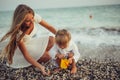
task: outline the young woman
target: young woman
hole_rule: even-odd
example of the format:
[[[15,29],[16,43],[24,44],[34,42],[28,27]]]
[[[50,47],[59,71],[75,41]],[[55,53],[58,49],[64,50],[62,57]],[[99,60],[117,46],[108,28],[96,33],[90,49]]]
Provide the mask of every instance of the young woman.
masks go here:
[[[2,57],[6,57],[8,61],[8,63],[11,67],[18,68],[26,67],[32,65],[33,65],[40,69],[41,71],[44,75],[48,75],[47,71],[46,73],[45,71],[45,67],[38,62],[38,59],[41,62],[45,62],[49,60],[50,58],[48,51],[50,50],[54,43],[54,38],[51,36],[46,36],[38,38],[34,38],[35,33],[36,35],[36,30],[35,23],[37,23],[41,25],[45,28],[51,32],[55,34],[56,33],[56,29],[52,26],[50,25],[38,15],[34,13],[33,8],[32,10],[29,6],[22,4],[20,4],[15,10],[14,12],[12,24],[10,29],[6,34],[1,40],[1,42],[5,40],[9,37],[9,41],[5,48],[3,49],[2,53]]]

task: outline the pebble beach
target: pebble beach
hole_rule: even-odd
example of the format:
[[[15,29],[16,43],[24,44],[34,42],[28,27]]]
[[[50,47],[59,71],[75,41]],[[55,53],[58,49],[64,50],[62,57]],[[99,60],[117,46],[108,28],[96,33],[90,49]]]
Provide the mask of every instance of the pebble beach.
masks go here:
[[[96,60],[90,59],[82,59],[77,62],[77,67],[78,69],[76,74],[70,74],[70,70],[69,69],[63,70],[58,71],[60,72],[54,72],[52,71],[52,67],[53,67],[51,62],[50,61],[46,64],[45,62],[45,64],[43,63],[44,66],[51,71],[51,72],[50,76],[43,76],[39,70],[33,66],[30,66],[25,68],[21,68],[15,69],[8,66],[6,66],[5,61],[0,63],[0,80],[120,80],[120,62],[109,59],[106,59],[102,61],[99,61],[95,59]]]
[[[78,46],[81,56],[80,60],[77,63],[77,73],[75,74],[70,74],[70,70],[69,69],[63,70],[58,71],[60,72],[54,72],[53,69],[54,67],[51,61],[50,61],[46,63],[41,63],[46,67],[46,71],[48,68],[51,72],[50,76],[43,76],[39,69],[31,65],[31,66],[23,68],[13,68],[6,65],[6,59],[2,62],[0,59],[0,80],[120,80],[120,14],[119,16],[120,10],[120,5],[108,5],[104,6],[105,5],[101,6],[81,7],[69,8],[65,8],[57,9],[59,8],[53,9],[46,9],[40,10],[42,9],[34,10],[39,14],[46,20],[50,23],[57,27],[58,29],[63,28],[64,28],[70,31],[74,40]],[[1,11],[0,14],[0,39],[6,32],[9,29],[13,11]],[[38,29],[38,35],[35,37],[39,37],[41,35],[48,35],[49,33],[45,30],[40,27],[41,26],[35,25]],[[6,44],[6,42],[2,42],[4,43],[0,43],[0,53],[2,49]],[[92,18],[89,18],[90,13],[92,16]],[[51,15],[51,14],[55,14],[56,15]]]

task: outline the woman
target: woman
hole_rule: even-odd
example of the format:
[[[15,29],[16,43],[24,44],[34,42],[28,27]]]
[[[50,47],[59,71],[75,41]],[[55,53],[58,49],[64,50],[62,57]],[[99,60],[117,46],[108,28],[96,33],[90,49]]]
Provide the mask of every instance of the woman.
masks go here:
[[[26,67],[32,65],[33,65],[40,69],[43,74],[44,75],[48,75],[47,71],[46,73],[45,71],[45,67],[38,62],[38,59],[41,62],[45,62],[49,60],[50,59],[49,54],[48,52],[53,45],[54,43],[54,38],[51,36],[47,36],[39,38],[34,38],[33,36],[35,35],[36,31],[35,23],[38,23],[51,32],[55,34],[56,33],[56,29],[54,28],[45,21],[38,15],[34,13],[34,12],[31,8],[26,5],[22,4],[21,4],[15,9],[14,14],[12,24],[10,29],[6,34],[1,40],[1,42],[10,37],[9,41],[7,45],[3,51],[2,52],[2,57],[7,57],[8,63],[11,67],[18,68]]]

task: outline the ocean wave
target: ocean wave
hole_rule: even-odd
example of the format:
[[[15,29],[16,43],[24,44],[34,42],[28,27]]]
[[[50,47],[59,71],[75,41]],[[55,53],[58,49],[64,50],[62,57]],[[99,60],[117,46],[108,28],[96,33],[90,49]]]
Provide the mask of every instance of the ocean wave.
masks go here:
[[[77,28],[79,27],[75,28],[76,27],[72,28],[73,27],[69,28],[65,28],[67,29],[72,33],[81,34],[85,34],[95,36],[96,35],[97,36],[104,35],[108,36],[109,34],[109,36],[116,35],[120,35],[120,27],[92,27],[94,28],[89,27],[79,28],[81,27]]]

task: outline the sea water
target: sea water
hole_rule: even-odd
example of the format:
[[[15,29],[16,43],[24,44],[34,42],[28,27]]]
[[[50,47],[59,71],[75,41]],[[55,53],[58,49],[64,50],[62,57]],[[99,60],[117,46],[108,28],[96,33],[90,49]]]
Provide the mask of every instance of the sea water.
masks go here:
[[[71,32],[72,38],[76,43],[80,52],[82,57],[92,58],[96,58],[101,60],[107,58],[111,58],[116,60],[120,60],[120,21],[120,5],[105,5],[103,6],[98,6],[80,7],[62,8],[43,9],[35,9],[35,12],[41,15],[44,20],[45,20],[56,28],[59,29],[63,29],[63,28],[68,30]],[[1,37],[9,30],[12,20],[13,15],[13,11],[0,11],[0,37]],[[41,27],[38,27],[39,25],[36,26],[40,29],[38,29],[38,36],[42,35],[46,35],[50,32]]]

